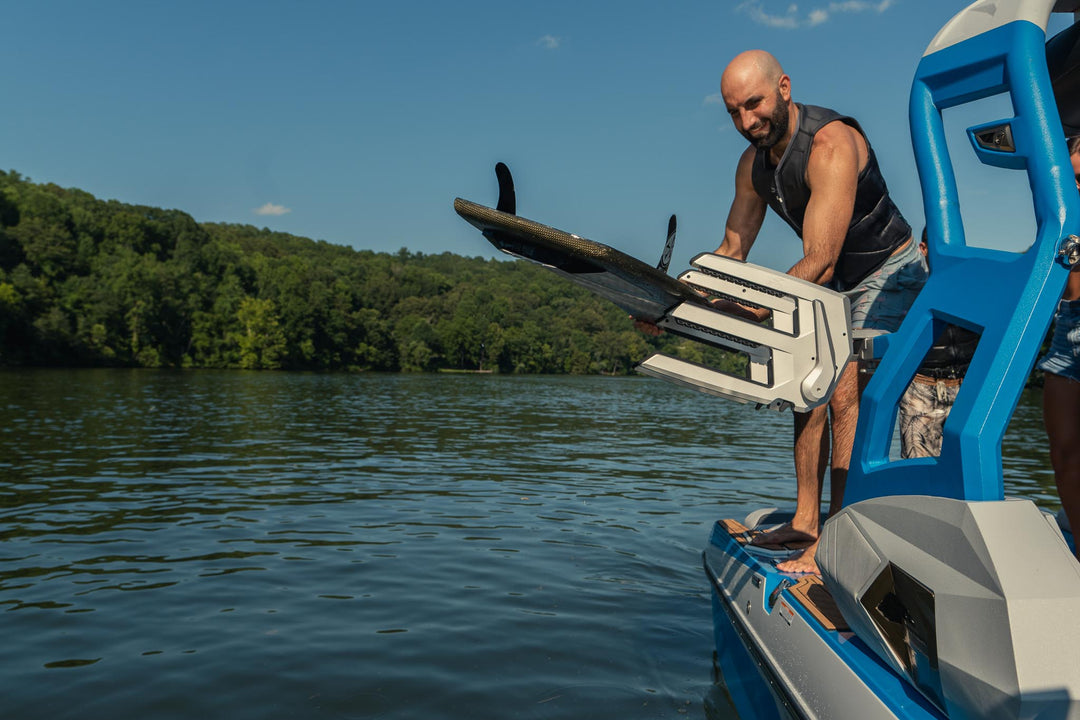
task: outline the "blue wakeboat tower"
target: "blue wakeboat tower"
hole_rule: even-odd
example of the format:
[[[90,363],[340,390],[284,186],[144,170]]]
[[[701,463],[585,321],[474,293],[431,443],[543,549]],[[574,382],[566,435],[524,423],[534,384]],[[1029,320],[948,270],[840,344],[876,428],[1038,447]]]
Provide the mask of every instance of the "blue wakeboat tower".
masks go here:
[[[1080,134],[1080,0],[978,0],[950,20],[929,45],[917,69],[910,98],[910,126],[923,195],[933,273],[897,333],[870,339],[871,356],[882,359],[863,397],[843,510],[826,521],[817,555],[821,579],[781,573],[774,566],[791,552],[752,547],[750,537],[784,519],[767,510],[715,524],[703,560],[712,590],[717,658],[732,699],[742,719],[773,718],[865,719],[1080,718],[1080,568],[1069,546],[1073,537],[1030,501],[1004,497],[1001,441],[1050,324],[1070,267],[1080,259],[1080,199],[1073,180],[1064,134]],[[852,345],[850,325],[830,322],[828,290],[796,287],[786,301],[800,333],[814,336],[807,346],[832,349],[827,364],[819,350],[809,362],[800,350],[753,337],[765,380],[749,393],[745,384],[659,358],[647,359],[641,371],[719,395],[797,409],[825,403]],[[1011,100],[1012,114],[966,129],[967,144],[983,164],[1027,172],[1038,231],[1029,249],[1020,253],[967,246],[942,112],[946,109],[1003,93]],[[899,460],[889,458],[898,402],[935,338],[950,323],[980,333],[980,342],[947,421],[940,457]],[[786,383],[804,402],[785,402],[773,388],[773,366],[793,369]],[[1047,42],[1046,29],[1053,12],[1073,13],[1073,25]]]

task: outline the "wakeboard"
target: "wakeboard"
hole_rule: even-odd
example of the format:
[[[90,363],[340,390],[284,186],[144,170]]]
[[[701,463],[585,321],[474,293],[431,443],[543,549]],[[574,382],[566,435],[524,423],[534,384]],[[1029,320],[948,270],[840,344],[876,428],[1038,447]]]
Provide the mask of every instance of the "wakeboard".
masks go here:
[[[480,230],[486,239],[503,252],[538,264],[612,302],[635,318],[655,323],[683,301],[708,307],[707,299],[665,272],[674,239],[675,224],[674,215],[669,222],[668,237],[660,267],[653,266],[611,247],[516,215],[516,196],[510,171],[504,163],[497,163],[496,174],[499,184],[499,199],[495,209],[459,198],[455,199],[454,208],[459,215]]]

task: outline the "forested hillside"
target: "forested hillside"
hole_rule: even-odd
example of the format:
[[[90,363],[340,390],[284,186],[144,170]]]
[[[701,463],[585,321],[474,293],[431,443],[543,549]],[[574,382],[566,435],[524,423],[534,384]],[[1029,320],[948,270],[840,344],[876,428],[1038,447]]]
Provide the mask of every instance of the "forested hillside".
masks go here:
[[[83,191],[32,182],[15,172],[0,173],[0,365],[40,365],[335,370],[428,371],[443,369],[489,369],[506,373],[625,373],[657,346],[692,360],[701,360],[702,346],[669,336],[654,340],[635,331],[624,311],[531,264],[462,257],[448,252],[438,255],[362,251],[248,226],[198,223],[184,212],[99,200]]]

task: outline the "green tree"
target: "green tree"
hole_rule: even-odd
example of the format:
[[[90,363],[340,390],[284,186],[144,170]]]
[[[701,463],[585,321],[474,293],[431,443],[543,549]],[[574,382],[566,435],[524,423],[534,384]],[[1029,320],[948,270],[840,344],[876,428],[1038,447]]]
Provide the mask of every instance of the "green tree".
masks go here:
[[[286,338],[279,322],[276,308],[272,300],[246,297],[241,301],[237,317],[242,330],[235,336],[239,352],[239,366],[244,369],[275,369],[280,367],[281,359],[286,347]]]
[[[623,310],[530,263],[466,257],[447,252],[432,256],[403,249],[393,254],[363,251],[247,225],[201,224],[183,212],[100,200],[80,190],[35,183],[13,171],[0,175],[0,364],[68,364],[182,367],[275,367],[293,369],[430,371],[445,368],[479,368],[518,373],[628,373],[646,353],[656,349],[739,365],[740,359],[672,336],[648,338],[635,332]]]

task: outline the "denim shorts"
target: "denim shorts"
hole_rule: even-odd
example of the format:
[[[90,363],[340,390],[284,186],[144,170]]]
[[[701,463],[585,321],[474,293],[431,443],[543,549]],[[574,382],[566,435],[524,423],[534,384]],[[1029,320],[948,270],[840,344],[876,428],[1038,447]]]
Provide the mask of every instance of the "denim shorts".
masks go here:
[[[877,329],[889,332],[898,330],[902,321],[928,277],[928,267],[913,238],[905,248],[888,258],[884,264],[861,281],[853,288],[842,293],[850,299],[852,329]]]
[[[1037,364],[1039,369],[1080,383],[1080,300],[1064,301],[1059,302],[1054,324],[1054,328],[1050,348]]]

